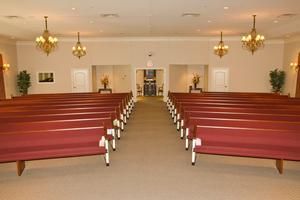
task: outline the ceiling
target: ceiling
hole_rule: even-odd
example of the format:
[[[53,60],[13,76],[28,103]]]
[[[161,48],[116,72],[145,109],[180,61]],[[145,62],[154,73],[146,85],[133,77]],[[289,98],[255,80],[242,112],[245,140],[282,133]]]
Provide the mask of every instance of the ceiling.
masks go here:
[[[269,38],[280,38],[289,37],[300,33],[300,0],[254,0],[250,1],[234,0],[124,0],[74,0],[70,1],[54,0],[45,1],[37,0],[29,0],[23,1],[17,0],[1,1],[0,34],[3,37],[15,40],[33,40],[44,31],[44,20],[43,16],[49,16],[48,23],[48,28],[52,34],[58,37],[75,37],[78,30],[81,34],[81,38],[102,37],[148,37],[163,36],[167,37],[208,36],[219,36],[222,29],[224,36],[240,36],[249,32],[252,26],[253,14],[257,14],[256,25],[257,31]],[[193,13],[198,16],[181,16],[185,13]],[[117,14],[119,17],[102,16],[106,14]]]

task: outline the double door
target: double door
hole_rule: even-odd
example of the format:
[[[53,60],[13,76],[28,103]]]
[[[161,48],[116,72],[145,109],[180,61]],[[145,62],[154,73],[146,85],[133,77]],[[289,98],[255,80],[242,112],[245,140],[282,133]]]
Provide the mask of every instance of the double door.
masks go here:
[[[156,89],[157,91],[156,87],[156,83],[145,83],[144,86],[144,96],[156,96]]]

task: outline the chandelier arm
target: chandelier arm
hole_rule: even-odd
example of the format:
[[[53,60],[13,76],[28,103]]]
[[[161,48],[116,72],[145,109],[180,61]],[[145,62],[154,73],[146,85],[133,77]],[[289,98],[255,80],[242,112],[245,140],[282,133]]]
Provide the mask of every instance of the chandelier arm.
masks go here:
[[[48,29],[47,20],[48,16],[44,16],[45,20],[45,27],[47,31]]]
[[[221,43],[223,41],[222,38],[222,30],[221,33]]]

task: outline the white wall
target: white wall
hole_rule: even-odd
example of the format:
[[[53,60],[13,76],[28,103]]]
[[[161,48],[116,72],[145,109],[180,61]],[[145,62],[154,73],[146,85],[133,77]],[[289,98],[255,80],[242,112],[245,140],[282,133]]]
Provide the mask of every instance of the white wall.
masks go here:
[[[123,66],[117,65],[119,66],[113,66],[113,92],[117,93],[120,92],[130,92],[131,90],[132,81],[131,74],[131,66],[127,65],[128,66]]]
[[[131,90],[131,80],[132,82],[131,73],[131,66],[125,65],[96,65],[96,79],[97,89],[102,88],[104,87],[100,80],[104,78],[104,76],[108,76],[109,81],[108,88],[111,88],[114,93],[121,92],[130,92]]]
[[[144,70],[142,69],[138,69],[140,70],[136,70],[136,84],[139,84],[143,89],[144,81]]]
[[[289,94],[294,97],[295,95],[296,86],[297,78],[297,71],[290,66],[290,64],[291,62],[296,63],[298,62],[298,54],[300,51],[300,35],[298,35],[286,40],[284,46],[284,55],[283,68],[286,73],[286,80],[285,84],[284,91],[285,94]]]
[[[71,48],[76,41],[60,40],[59,49],[48,57],[42,53],[36,50],[34,42],[19,42],[17,46],[19,70],[25,69],[34,74],[38,71],[49,70],[55,71],[57,76],[55,85],[50,86],[58,92],[71,92],[71,79],[68,75],[72,67],[91,68],[92,65],[131,65],[131,77],[135,80],[131,82],[131,87],[135,95],[135,85],[136,69],[141,68],[145,68],[149,51],[153,52],[152,61],[156,69],[164,69],[166,79],[165,82],[165,97],[169,88],[169,67],[171,64],[180,65],[208,65],[210,70],[215,67],[230,67],[230,73],[229,79],[230,85],[229,91],[246,91],[269,92],[270,88],[268,80],[268,72],[275,67],[282,68],[284,43],[280,40],[272,41],[267,42],[265,48],[258,51],[253,55],[241,47],[240,38],[225,38],[224,42],[229,46],[229,54],[225,56],[221,59],[217,56],[213,54],[213,46],[218,43],[218,39],[204,38],[189,38],[109,38],[89,40],[82,40],[82,42],[87,48],[87,55],[80,60],[72,55]],[[28,92],[35,93],[47,92],[51,89],[45,89],[34,83],[33,87]]]
[[[3,63],[7,63],[10,64],[10,69],[6,71],[3,72],[4,78],[5,90],[6,94],[6,98],[10,98],[12,95],[15,96],[18,94],[16,82],[17,80],[17,75],[18,71],[17,66],[17,50],[15,42],[3,39],[0,39],[0,54],[2,54]]]
[[[218,56],[214,55],[212,49],[216,42],[211,42],[210,45],[211,52],[209,58],[209,90],[213,89],[212,88],[212,72],[214,68],[224,68],[224,67],[229,69],[229,91],[246,92],[271,92],[271,87],[269,81],[269,71],[275,68],[282,69],[283,59],[283,48],[284,44],[283,41],[266,41],[265,47],[256,51],[253,56],[249,51],[242,49],[240,42],[232,41],[226,41],[225,39],[225,43],[229,46],[229,53],[220,59]]]
[[[170,65],[169,76],[169,90],[172,92],[188,92],[187,84],[188,80],[187,75],[187,65]]]
[[[157,87],[161,87],[164,83],[164,71],[162,70],[156,70],[156,81]]]

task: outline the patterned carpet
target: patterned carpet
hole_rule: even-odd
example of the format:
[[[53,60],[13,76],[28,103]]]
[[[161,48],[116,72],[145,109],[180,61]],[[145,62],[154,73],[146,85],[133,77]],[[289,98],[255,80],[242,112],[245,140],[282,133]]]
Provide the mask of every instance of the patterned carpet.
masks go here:
[[[106,167],[102,157],[94,156],[60,159],[56,159],[26,162],[26,168],[21,178],[16,175],[15,163],[0,164],[0,200],[58,200],[62,199],[83,200],[103,199],[108,200],[182,200],[186,199],[193,200],[294,200],[300,200],[300,162],[285,162],[284,175],[279,175],[275,167],[275,161],[271,160],[205,155],[199,155],[196,166],[191,166],[191,151],[184,151],[184,141],[179,139],[179,135],[172,122],[165,106],[161,98],[154,97],[140,98],[125,129],[123,137],[117,144],[117,152],[111,152],[111,167]]]

